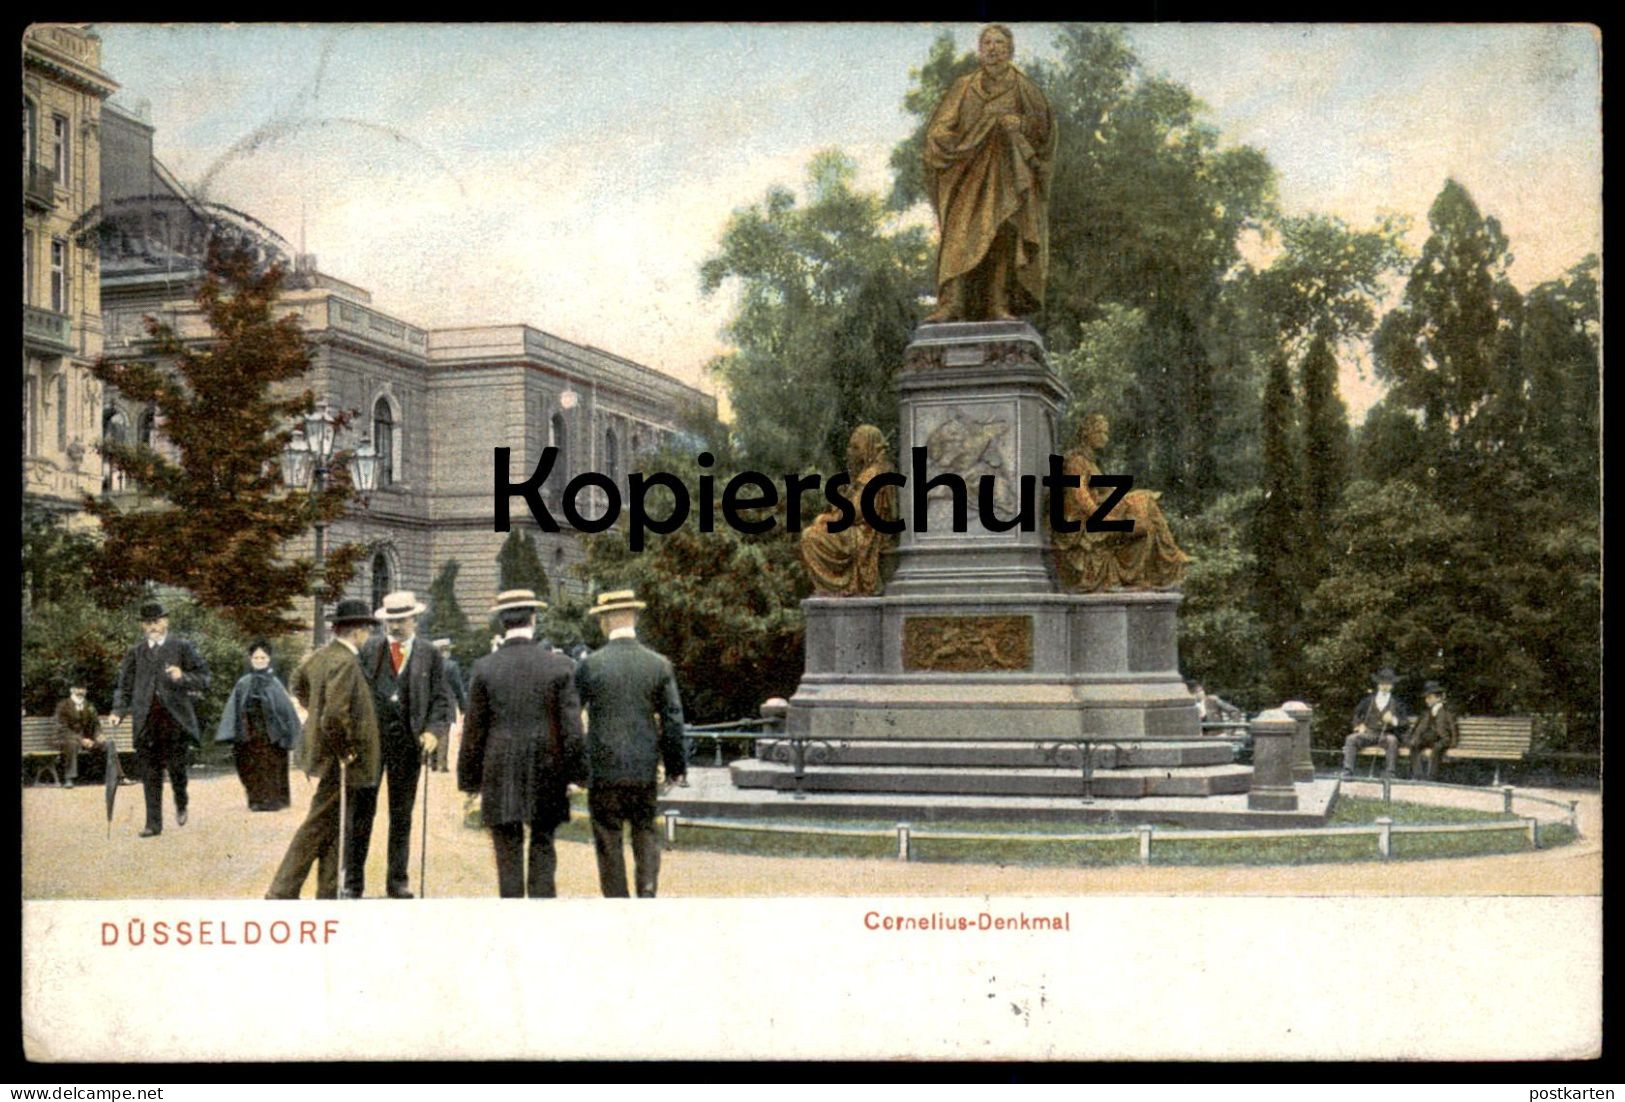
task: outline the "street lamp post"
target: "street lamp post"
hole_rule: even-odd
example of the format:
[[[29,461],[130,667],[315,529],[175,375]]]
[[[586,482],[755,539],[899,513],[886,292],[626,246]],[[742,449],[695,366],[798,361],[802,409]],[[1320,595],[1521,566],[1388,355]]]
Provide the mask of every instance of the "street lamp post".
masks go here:
[[[333,467],[338,417],[323,400],[305,418],[303,426],[295,428],[282,456],[282,475],[285,485],[291,489],[308,489],[313,504],[319,501]],[[323,612],[325,589],[323,578],[326,524],[318,512],[315,524],[315,580],[312,638],[315,646],[320,647],[323,641]],[[348,459],[349,471],[354,484],[364,493],[375,489],[378,461],[378,456],[369,438],[364,436],[361,445]]]

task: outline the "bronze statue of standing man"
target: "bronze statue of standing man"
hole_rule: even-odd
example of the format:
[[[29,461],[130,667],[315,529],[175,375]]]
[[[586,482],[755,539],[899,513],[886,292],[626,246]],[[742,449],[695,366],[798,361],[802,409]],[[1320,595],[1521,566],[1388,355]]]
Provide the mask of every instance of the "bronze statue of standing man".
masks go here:
[[[1048,193],[1056,140],[1055,120],[1039,87],[1011,65],[1014,47],[1012,31],[996,23],[983,29],[978,41],[979,68],[953,83],[928,123],[924,144],[925,183],[937,217],[941,239],[937,270],[938,308],[927,321],[1010,320],[1040,309],[1048,265]]]

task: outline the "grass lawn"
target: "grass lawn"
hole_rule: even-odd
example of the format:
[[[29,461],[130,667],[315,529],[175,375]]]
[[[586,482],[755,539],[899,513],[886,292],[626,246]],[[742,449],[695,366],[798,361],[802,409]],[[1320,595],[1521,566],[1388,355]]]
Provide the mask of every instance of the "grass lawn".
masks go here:
[[[1070,867],[1138,862],[1138,838],[1097,837],[1130,829],[1114,824],[1040,825],[1016,822],[965,821],[917,824],[912,840],[913,859],[923,861]],[[812,818],[785,819],[771,825],[821,829],[829,833],[798,834],[759,829],[721,829],[679,822],[677,848],[776,856],[858,857],[895,859],[897,847],[894,820],[828,822]],[[1164,828],[1154,834],[1153,863],[1187,865],[1271,865],[1373,860],[1378,857],[1375,836],[1307,836],[1290,838],[1180,839],[1175,828]],[[1496,812],[1344,797],[1338,801],[1329,824],[1334,827],[1367,826],[1386,814],[1397,824],[1521,823],[1521,819]],[[1393,836],[1394,859],[1421,859],[1519,852],[1529,845],[1521,830]],[[1545,849],[1568,843],[1576,836],[1567,823],[1543,826],[1540,838]],[[588,838],[589,830],[584,813],[559,832],[560,837]],[[996,836],[988,839],[932,838],[931,833],[962,832]],[[1032,835],[1077,835],[1076,840]]]

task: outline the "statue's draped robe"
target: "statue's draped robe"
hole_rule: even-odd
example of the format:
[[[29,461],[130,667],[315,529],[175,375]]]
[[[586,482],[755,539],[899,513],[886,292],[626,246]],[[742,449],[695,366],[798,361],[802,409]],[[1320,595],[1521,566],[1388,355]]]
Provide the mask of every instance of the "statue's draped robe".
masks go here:
[[[821,596],[863,596],[879,594],[881,587],[880,560],[888,538],[865,522],[859,506],[863,489],[872,478],[891,469],[890,463],[871,461],[850,484],[837,491],[851,503],[856,515],[854,523],[842,531],[830,532],[829,524],[841,517],[840,512],[833,508],[824,511],[803,531],[800,546],[801,557],[812,581],[815,594]],[[875,509],[884,518],[890,520],[896,517],[895,496],[892,486],[885,486],[876,494]]]
[[[1018,313],[1033,313],[1042,303],[1048,264],[1048,192],[1056,138],[1055,120],[1043,95],[1031,80],[1012,67],[1004,80],[995,82],[981,69],[957,80],[939,105],[926,130],[924,145],[925,184],[937,215],[941,238],[937,275],[939,291],[951,280],[966,275],[983,263],[996,241],[1013,252],[1008,264],[1014,276],[1010,304]],[[1012,133],[999,120],[1012,113],[1022,119],[1019,131]],[[1000,238],[999,231],[1008,224],[1010,231]]]
[[[1158,500],[1159,492],[1139,490],[1128,493],[1103,520],[1133,520],[1133,532],[1051,532],[1058,574],[1065,588],[1082,592],[1096,592],[1109,589],[1161,588],[1181,582],[1188,557],[1177,545]],[[1104,498],[1088,488],[1089,477],[1103,473],[1090,454],[1076,450],[1067,454],[1063,473],[1080,477],[1080,487],[1066,489],[1064,517],[1083,524]]]

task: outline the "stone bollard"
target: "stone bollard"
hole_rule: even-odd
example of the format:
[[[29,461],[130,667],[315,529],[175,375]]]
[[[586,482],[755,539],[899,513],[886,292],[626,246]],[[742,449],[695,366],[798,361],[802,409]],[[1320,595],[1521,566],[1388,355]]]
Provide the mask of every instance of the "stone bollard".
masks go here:
[[[1511,785],[1503,787],[1504,807],[1504,813],[1510,816],[1513,812],[1513,807],[1514,789]]]
[[[1379,827],[1378,846],[1380,856],[1384,859],[1390,859],[1392,855],[1392,826],[1394,821],[1390,816],[1377,818],[1376,823]]]
[[[898,859],[906,862],[911,860],[911,823],[899,823],[896,827],[898,847]]]
[[[1580,834],[1578,819],[1578,800],[1571,800],[1569,803],[1569,824],[1577,838]]]
[[[1538,818],[1534,816],[1525,817],[1526,834],[1532,849],[1541,849],[1540,824]]]
[[[1257,716],[1250,724],[1253,746],[1253,775],[1248,797],[1248,808],[1254,810],[1289,811],[1298,809],[1297,795],[1293,787],[1293,753],[1297,725],[1289,715],[1280,709],[1269,709]]]
[[[669,844],[675,844],[677,836],[677,820],[681,812],[669,809],[662,812],[665,822],[665,841]]]
[[[1312,707],[1301,701],[1294,700],[1281,704],[1281,710],[1291,717],[1297,726],[1294,738],[1292,770],[1294,783],[1311,783],[1314,778],[1314,767],[1311,749]]]
[[[1147,864],[1151,863],[1153,826],[1147,824],[1136,827],[1139,834],[1139,859],[1141,864]]]

